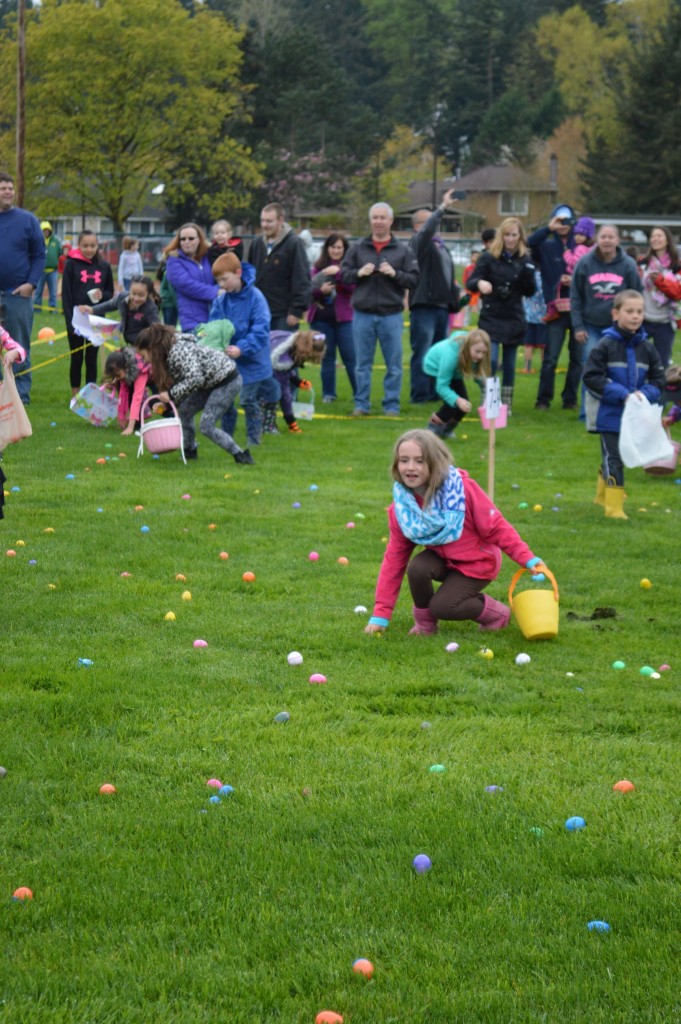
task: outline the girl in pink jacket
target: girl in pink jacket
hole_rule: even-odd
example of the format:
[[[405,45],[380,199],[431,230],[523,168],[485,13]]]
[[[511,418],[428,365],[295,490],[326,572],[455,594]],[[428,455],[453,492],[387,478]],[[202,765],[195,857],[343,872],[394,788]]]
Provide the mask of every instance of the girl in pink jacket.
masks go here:
[[[365,632],[374,633],[387,629],[406,571],[413,600],[414,634],[429,635],[437,632],[439,620],[475,620],[485,630],[497,630],[508,626],[511,613],[507,606],[482,592],[499,574],[502,551],[541,580],[542,559],[535,556],[478,485],[466,472],[453,467],[449,449],[436,435],[426,430],[411,430],[401,436],[395,446],[392,465],[393,501],[388,511],[390,536],[377,582],[374,610]],[[412,558],[416,546],[421,546],[425,549]],[[441,583],[436,592],[432,582]]]

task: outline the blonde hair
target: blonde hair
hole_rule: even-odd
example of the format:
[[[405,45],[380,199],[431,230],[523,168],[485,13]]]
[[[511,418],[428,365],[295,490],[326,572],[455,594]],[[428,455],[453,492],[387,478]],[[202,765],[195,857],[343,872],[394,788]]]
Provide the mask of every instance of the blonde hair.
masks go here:
[[[399,453],[400,446],[406,442],[413,442],[419,445],[429,471],[429,475],[424,496],[424,507],[428,506],[432,501],[437,490],[442,486],[448,475],[450,467],[453,463],[451,453],[442,440],[432,431],[421,429],[413,429],[403,434],[395,443],[391,468],[391,474],[393,479],[398,482],[402,482],[398,467]]]
[[[625,289],[615,295],[612,307],[613,310],[618,310],[628,301],[637,300],[644,301],[643,296],[639,291],[632,289]]]
[[[525,230],[521,221],[515,217],[508,217],[503,220],[496,230],[496,234],[494,240],[489,247],[489,251],[492,256],[498,259],[504,250],[503,234],[512,225],[517,227],[519,231],[519,240],[515,252],[520,256],[525,256],[529,251],[526,240]]]
[[[490,355],[491,347],[491,338],[487,332],[476,328],[469,332],[459,347],[459,364],[465,376],[472,376],[477,365],[477,377],[489,377],[491,373]],[[478,343],[484,343],[486,347],[485,356],[474,365],[471,355],[471,348]]]
[[[303,366],[306,361],[316,365],[320,364],[326,350],[326,340],[323,334],[310,330],[301,330],[295,332],[290,350],[291,356],[296,366]]]

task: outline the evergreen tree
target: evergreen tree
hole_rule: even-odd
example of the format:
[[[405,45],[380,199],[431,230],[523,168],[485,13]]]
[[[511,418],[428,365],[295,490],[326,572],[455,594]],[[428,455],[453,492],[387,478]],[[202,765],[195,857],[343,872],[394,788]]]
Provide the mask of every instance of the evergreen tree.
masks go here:
[[[652,30],[631,50],[629,59],[622,69],[616,103],[618,130],[615,145],[607,147],[602,143],[593,144],[588,151],[585,172],[586,191],[592,208],[628,213],[644,211],[659,214],[678,212],[681,205],[681,27],[681,7],[674,3],[666,25]]]

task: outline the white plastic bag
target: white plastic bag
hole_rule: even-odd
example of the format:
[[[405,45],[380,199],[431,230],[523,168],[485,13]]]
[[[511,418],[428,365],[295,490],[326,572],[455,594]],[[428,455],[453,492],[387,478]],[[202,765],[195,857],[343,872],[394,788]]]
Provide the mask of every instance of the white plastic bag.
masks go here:
[[[620,455],[625,466],[629,468],[644,466],[656,461],[670,458],[674,452],[668,436],[661,423],[662,405],[651,405],[645,396],[632,395],[625,405],[621,423],[619,442]]]

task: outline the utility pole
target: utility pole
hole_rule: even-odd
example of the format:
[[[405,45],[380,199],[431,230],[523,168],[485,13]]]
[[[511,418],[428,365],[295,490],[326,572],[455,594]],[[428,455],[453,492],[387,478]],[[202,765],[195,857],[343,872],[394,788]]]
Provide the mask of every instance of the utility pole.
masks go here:
[[[16,162],[15,189],[17,206],[23,206],[24,190],[25,123],[25,0],[18,0],[17,69],[17,98],[16,121]]]

